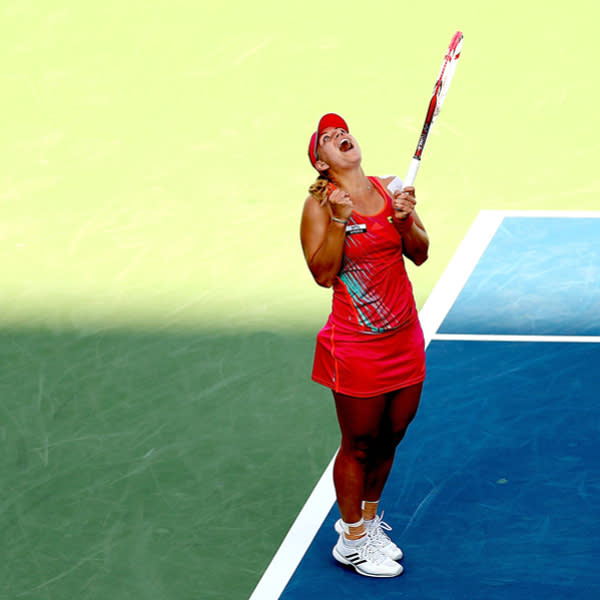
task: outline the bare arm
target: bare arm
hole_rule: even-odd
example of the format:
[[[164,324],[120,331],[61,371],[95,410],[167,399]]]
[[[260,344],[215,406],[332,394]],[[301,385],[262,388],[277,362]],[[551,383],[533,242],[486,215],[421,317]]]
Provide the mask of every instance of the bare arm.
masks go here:
[[[416,211],[412,211],[413,222],[408,232],[402,232],[403,244],[403,252],[414,264],[418,266],[424,263],[428,259],[429,238],[424,226]]]
[[[345,235],[345,224],[332,220],[332,216],[347,221],[352,211],[352,205],[347,194],[338,189],[331,194],[330,201],[322,207],[311,195],[306,199],[302,215],[300,235],[303,251],[309,268],[316,282],[323,287],[331,287],[337,274],[341,268]]]
[[[415,210],[416,200],[415,188],[412,186],[408,186],[400,192],[394,192],[392,204],[395,210],[393,222],[398,231],[402,234],[403,242],[403,254],[418,266],[424,263],[428,257],[429,240],[428,235],[422,222]],[[382,180],[382,184],[387,185],[394,177]]]

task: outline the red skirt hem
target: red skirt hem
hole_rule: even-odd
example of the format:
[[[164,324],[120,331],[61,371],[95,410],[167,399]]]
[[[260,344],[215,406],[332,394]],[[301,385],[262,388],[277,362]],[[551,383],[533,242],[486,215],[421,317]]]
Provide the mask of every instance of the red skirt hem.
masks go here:
[[[369,397],[401,389],[424,381],[426,373],[424,339],[420,322],[416,317],[402,327],[388,332],[373,334],[345,329],[333,323],[331,318],[318,334],[313,365],[312,380],[337,392],[356,397]]]

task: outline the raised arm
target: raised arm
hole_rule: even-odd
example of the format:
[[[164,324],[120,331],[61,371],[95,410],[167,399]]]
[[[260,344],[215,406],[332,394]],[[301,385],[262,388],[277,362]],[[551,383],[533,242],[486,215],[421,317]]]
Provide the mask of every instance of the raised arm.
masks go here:
[[[403,252],[405,256],[411,260],[414,264],[418,266],[424,263],[428,257],[429,240],[428,235],[422,222],[414,209],[411,214],[413,221],[408,231],[402,232],[403,244]],[[408,222],[403,224],[401,220],[398,226],[395,218],[395,225],[400,228],[410,223]]]
[[[352,204],[348,195],[337,188],[331,195],[329,201],[324,205],[320,205],[314,197],[310,196],[306,199],[302,215],[300,235],[303,250],[307,264],[316,282],[323,287],[331,287],[341,267],[345,234],[345,223],[339,221],[347,221],[352,211]]]
[[[398,231],[402,234],[403,242],[403,254],[418,266],[424,263],[428,257],[429,240],[428,235],[422,222],[415,210],[416,200],[415,188],[412,186],[407,186],[401,191],[394,192],[392,196],[392,204],[395,210],[393,220],[394,225]],[[381,180],[384,185],[390,182],[394,177]]]

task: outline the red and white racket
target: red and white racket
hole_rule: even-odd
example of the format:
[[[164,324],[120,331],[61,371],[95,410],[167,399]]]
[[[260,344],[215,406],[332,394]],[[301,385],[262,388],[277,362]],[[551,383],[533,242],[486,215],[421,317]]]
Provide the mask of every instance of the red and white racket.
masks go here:
[[[416,177],[420,164],[423,152],[430,130],[438,115],[445,99],[457,65],[461,52],[463,41],[463,32],[457,31],[453,37],[446,53],[432,93],[424,123],[415,152],[410,164],[405,178],[401,185],[397,178],[390,183],[388,187],[392,192],[401,189],[406,186],[412,186]]]

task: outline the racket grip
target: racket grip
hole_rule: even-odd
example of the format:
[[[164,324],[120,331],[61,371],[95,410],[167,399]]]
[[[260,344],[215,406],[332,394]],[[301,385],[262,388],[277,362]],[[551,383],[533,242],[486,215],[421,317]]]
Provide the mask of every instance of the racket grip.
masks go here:
[[[420,165],[420,159],[416,158],[413,158],[410,164],[406,175],[404,179],[404,187],[413,185]]]

